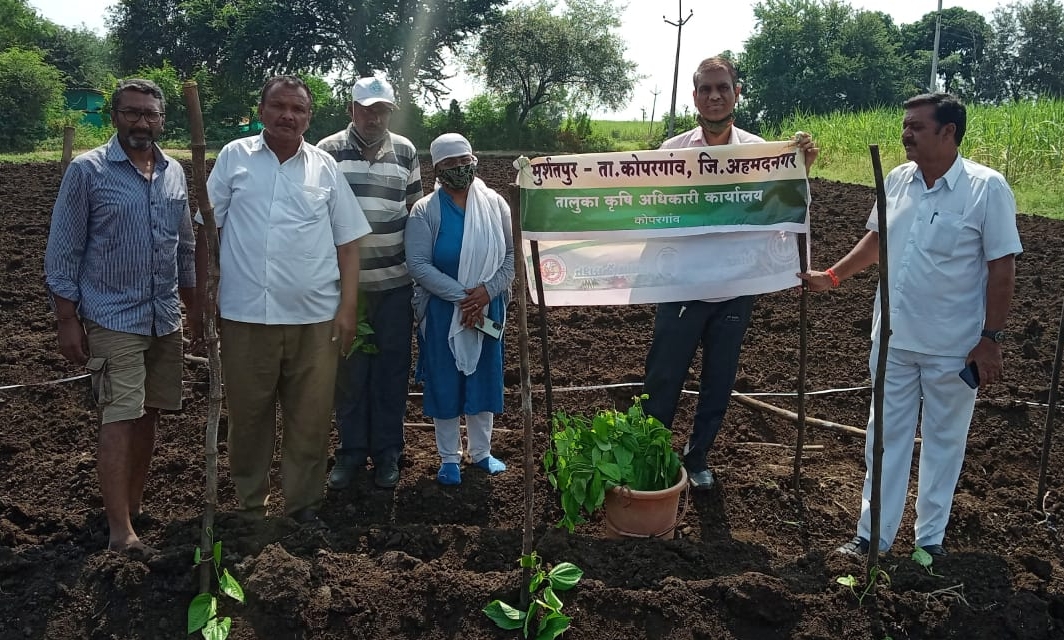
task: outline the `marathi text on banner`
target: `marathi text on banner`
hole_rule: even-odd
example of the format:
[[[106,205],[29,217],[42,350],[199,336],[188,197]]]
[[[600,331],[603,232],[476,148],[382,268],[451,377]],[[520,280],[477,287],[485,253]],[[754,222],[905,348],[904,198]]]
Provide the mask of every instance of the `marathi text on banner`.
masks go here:
[[[803,162],[791,141],[742,145],[537,158],[527,162],[519,171],[518,182],[521,187],[522,227],[526,238],[535,240],[638,239],[707,233],[771,229],[804,232],[809,195]]]
[[[533,270],[538,267],[543,279],[545,303],[551,306],[629,304],[718,299],[776,291],[796,285],[799,267],[797,233],[807,233],[809,192],[803,160],[792,141],[754,144],[523,159],[518,159],[522,228],[525,239],[539,241],[540,265],[533,265],[526,247],[528,286],[537,304]]]

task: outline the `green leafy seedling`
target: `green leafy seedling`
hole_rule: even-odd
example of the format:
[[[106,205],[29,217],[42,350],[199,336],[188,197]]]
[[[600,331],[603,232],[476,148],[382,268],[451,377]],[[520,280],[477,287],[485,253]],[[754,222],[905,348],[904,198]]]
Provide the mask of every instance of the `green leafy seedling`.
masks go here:
[[[219,618],[217,614],[218,600],[211,592],[204,592],[195,596],[189,605],[187,613],[187,633],[191,634],[199,630],[205,640],[224,640],[228,637],[231,626],[231,618],[225,617]],[[245,603],[245,595],[240,584],[226,569],[221,567],[222,545],[221,541],[212,541],[211,557],[204,559],[199,545],[194,550],[194,566],[198,566],[203,562],[212,562],[218,584],[218,590],[223,594],[241,603]]]
[[[556,593],[571,590],[582,577],[583,571],[571,563],[565,562],[557,564],[548,572],[543,570],[542,561],[534,550],[532,553],[521,557],[518,564],[523,568],[534,570],[529,582],[529,592],[533,594],[539,593],[530,604],[527,611],[516,608],[498,599],[491,602],[482,610],[498,627],[508,630],[521,630],[523,638],[533,637],[537,640],[553,640],[566,631],[570,627],[571,618],[562,614],[563,603]]]
[[[364,301],[366,296],[360,296],[358,302],[356,334],[351,344],[345,354],[345,358],[350,358],[354,353],[359,352],[366,354],[375,354],[379,353],[379,348],[371,341],[370,336],[374,335],[375,331],[368,320],[368,312]]]
[[[841,576],[836,578],[836,582],[849,588],[858,601],[859,605],[863,604],[863,600],[871,593],[879,582],[883,582],[886,586],[890,586],[891,580],[888,573],[884,571],[878,565],[871,568],[869,576],[869,583],[858,593],[859,583],[853,575]]]
[[[911,557],[916,563],[925,568],[929,575],[936,576],[940,574],[936,574],[933,569],[933,558],[926,550],[921,547],[915,547]]]

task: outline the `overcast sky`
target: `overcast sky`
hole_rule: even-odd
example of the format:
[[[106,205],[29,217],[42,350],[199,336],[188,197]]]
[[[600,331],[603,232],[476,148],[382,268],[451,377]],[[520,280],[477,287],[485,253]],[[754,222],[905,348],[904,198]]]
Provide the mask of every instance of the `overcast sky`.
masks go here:
[[[617,113],[596,115],[618,119],[641,119],[644,108],[648,118],[653,107],[658,116],[669,108],[673,80],[677,29],[664,21],[665,16],[674,23],[678,22],[681,5],[684,18],[694,10],[682,31],[677,110],[682,113],[685,106],[691,106],[690,76],[700,60],[726,50],[741,51],[745,42],[755,30],[753,7],[757,2],[742,0],[728,0],[713,3],[693,0],[629,0],[620,32],[628,45],[628,58],[639,63],[639,74],[646,76],[637,86],[629,107]],[[29,0],[43,15],[56,23],[72,27],[84,25],[103,35],[106,12],[113,0]],[[938,0],[850,0],[849,4],[856,8],[885,12],[891,15],[897,24],[914,22],[925,14],[936,10]],[[943,0],[943,8],[958,6],[980,13],[989,20],[993,9],[1005,3],[1001,0]],[[458,79],[449,81],[454,93],[451,97],[464,100],[476,95],[477,87]],[[658,91],[655,108],[654,90]]]

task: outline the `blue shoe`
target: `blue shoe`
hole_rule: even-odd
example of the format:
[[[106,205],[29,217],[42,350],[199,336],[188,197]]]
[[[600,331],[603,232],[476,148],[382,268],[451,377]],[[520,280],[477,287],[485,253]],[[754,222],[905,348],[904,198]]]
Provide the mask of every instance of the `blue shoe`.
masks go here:
[[[437,475],[437,480],[439,484],[449,486],[461,485],[461,475],[460,468],[458,463],[442,463]]]
[[[507,467],[503,462],[489,455],[473,464],[475,466],[485,471],[490,475],[496,475],[506,471]]]

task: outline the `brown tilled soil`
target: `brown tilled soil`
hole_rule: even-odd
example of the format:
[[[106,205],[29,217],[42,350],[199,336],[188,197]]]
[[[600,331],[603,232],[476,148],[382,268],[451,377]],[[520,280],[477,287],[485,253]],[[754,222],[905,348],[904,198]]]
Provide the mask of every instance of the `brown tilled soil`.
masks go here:
[[[1058,442],[1049,462],[1049,498],[1036,504],[1040,456],[1060,310],[1064,223],[1022,216],[1019,222],[1026,251],[1020,262],[1006,348],[1007,381],[981,393],[947,538],[951,556],[935,562],[933,576],[910,559],[912,508],[893,552],[881,564],[892,580],[861,601],[835,578],[862,573],[863,562],[830,553],[853,534],[863,473],[863,437],[810,426],[799,493],[792,490],[794,423],[734,402],[711,460],[720,485],[706,495],[693,495],[674,541],[606,541],[598,519],[570,534],[553,527],[561,511],[537,463],[546,445],[541,347],[538,334],[530,337],[534,408],[533,545],[547,563],[574,562],[586,572],[577,589],[562,595],[573,626],[567,637],[588,640],[636,639],[917,638],[1064,638],[1064,563],[1062,559],[1060,484],[1064,445]],[[199,541],[204,488],[205,366],[188,363],[184,412],[164,417],[146,495],[147,516],[137,523],[143,539],[163,552],[145,563],[109,552],[95,471],[96,429],[86,381],[40,384],[83,373],[60,359],[42,284],[42,263],[50,212],[60,179],[58,164],[0,165],[0,385],[32,385],[0,392],[0,638],[179,638],[185,635],[185,608],[198,589],[191,554]],[[517,632],[501,632],[479,611],[494,597],[517,603],[525,507],[516,321],[508,329],[507,406],[497,422],[494,452],[512,466],[494,479],[468,469],[461,487],[443,489],[433,481],[438,458],[416,395],[411,397],[402,481],[395,491],[375,490],[368,478],[349,491],[328,494],[322,516],[328,529],[304,529],[282,516],[254,525],[236,521],[221,419],[220,512],[214,533],[224,546],[224,562],[250,595],[245,606],[224,600],[220,612],[233,618],[233,639],[338,638],[517,638]],[[809,416],[863,428],[870,396],[867,368],[868,331],[876,276],[874,269],[809,302],[808,390],[849,389],[807,398]],[[653,306],[548,309],[549,349],[556,389],[640,381],[653,321]],[[799,297],[787,291],[760,297],[744,348],[737,391],[794,392],[799,354]],[[816,180],[813,185],[814,266],[825,267],[860,238],[873,195],[868,188]],[[556,391],[554,407],[588,413],[637,392],[633,389]],[[510,179],[509,160],[485,159],[485,177],[498,189]],[[682,444],[695,402],[684,395],[675,440]],[[762,398],[794,410],[793,397]]]

